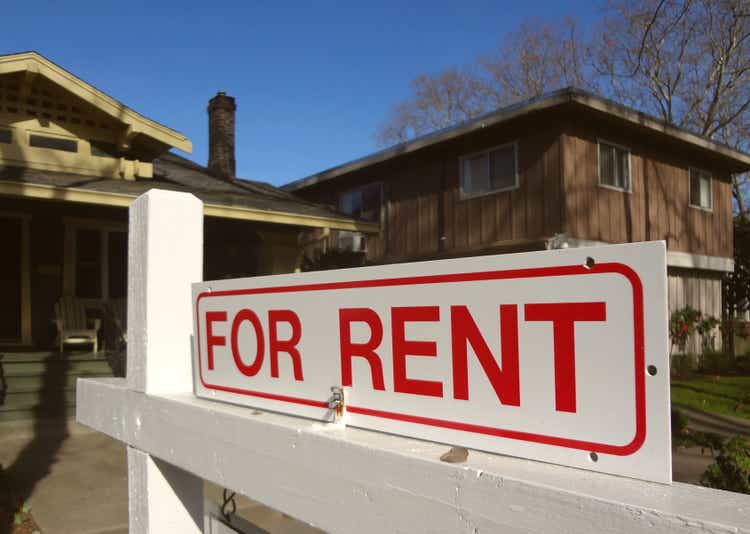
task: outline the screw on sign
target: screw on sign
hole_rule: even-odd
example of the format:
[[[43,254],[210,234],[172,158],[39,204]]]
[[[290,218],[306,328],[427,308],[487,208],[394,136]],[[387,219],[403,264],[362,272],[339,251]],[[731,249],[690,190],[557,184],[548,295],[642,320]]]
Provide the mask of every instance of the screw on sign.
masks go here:
[[[663,482],[671,482],[668,424],[668,376],[655,371],[667,365],[666,261],[663,242],[475,258],[212,282],[194,285],[195,343],[195,389],[198,396],[329,421],[339,412],[346,424],[458,445]]]

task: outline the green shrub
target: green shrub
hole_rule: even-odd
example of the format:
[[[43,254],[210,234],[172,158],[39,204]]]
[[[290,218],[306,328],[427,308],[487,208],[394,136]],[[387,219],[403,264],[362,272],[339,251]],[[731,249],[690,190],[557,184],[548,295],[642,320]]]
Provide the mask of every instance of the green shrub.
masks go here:
[[[672,374],[678,377],[686,377],[690,375],[694,367],[695,356],[691,354],[681,353],[676,353],[672,355]]]
[[[713,374],[719,374],[724,373],[732,367],[732,362],[726,353],[720,351],[710,350],[706,350],[703,354],[700,360],[700,365],[699,367],[701,372]]]
[[[721,449],[713,464],[708,467],[701,479],[701,484],[708,487],[743,493],[750,494],[750,444],[743,436],[734,436]]]
[[[675,311],[670,315],[669,332],[672,347],[676,346],[679,352],[684,353],[687,348],[689,340],[695,331],[701,318],[701,312],[691,307],[687,306]]]
[[[673,408],[671,412],[671,422],[672,444],[673,447],[690,445],[688,437],[689,433],[688,427],[689,419],[682,411]]]

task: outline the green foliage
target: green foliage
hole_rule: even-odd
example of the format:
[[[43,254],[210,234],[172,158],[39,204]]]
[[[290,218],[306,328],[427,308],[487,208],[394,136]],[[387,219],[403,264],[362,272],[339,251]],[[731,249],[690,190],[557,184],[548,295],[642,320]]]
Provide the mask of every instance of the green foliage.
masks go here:
[[[672,447],[687,447],[700,446],[702,454],[707,449],[711,452],[712,456],[724,446],[723,438],[719,435],[711,432],[703,432],[694,430],[689,427],[689,418],[680,410],[673,408],[671,414],[671,421],[672,443]]]
[[[693,370],[693,363],[696,359],[694,355],[687,353],[677,353],[672,355],[672,372],[676,377],[685,378],[689,376]]]
[[[669,330],[670,338],[672,346],[676,346],[681,354],[685,352],[690,338],[696,330],[698,324],[701,318],[701,312],[688,306],[673,312],[670,317]]]
[[[725,274],[723,286],[724,315],[729,319],[733,319],[743,314],[750,309],[750,222],[740,217],[736,217],[734,221],[734,272]]]
[[[709,349],[701,355],[700,364],[700,370],[703,372],[713,374],[720,374],[729,371],[732,367],[732,362],[726,353]]]
[[[701,484],[708,487],[743,493],[750,494],[750,445],[745,437],[735,436],[726,442],[719,452],[713,464],[708,467],[701,479]]]

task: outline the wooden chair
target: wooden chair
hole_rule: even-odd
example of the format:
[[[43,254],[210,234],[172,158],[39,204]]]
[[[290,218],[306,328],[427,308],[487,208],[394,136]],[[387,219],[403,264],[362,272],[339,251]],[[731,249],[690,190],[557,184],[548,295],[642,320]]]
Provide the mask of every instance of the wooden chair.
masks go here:
[[[57,326],[60,352],[64,352],[64,344],[93,344],[93,348],[94,352],[98,352],[98,334],[101,324],[100,319],[95,319],[90,321],[87,317],[85,305],[80,301],[72,297],[61,297],[55,305],[55,312],[56,318],[54,321]]]

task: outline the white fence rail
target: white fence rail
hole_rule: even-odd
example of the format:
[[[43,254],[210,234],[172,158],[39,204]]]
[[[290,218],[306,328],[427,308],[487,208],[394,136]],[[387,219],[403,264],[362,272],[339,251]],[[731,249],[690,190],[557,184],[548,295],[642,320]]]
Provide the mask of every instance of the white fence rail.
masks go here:
[[[203,479],[231,489],[327,531],[368,533],[395,532],[467,533],[496,532],[610,532],[614,533],[719,532],[750,533],[750,496],[679,484],[668,486],[472,451],[463,464],[440,461],[448,446],[233,406],[196,398],[192,392],[190,346],[190,284],[201,279],[202,251],[202,218],[200,201],[189,195],[152,190],[135,201],[130,218],[128,379],[88,379],[78,381],[78,420],[127,444],[130,493],[130,528],[133,533],[203,532]]]

